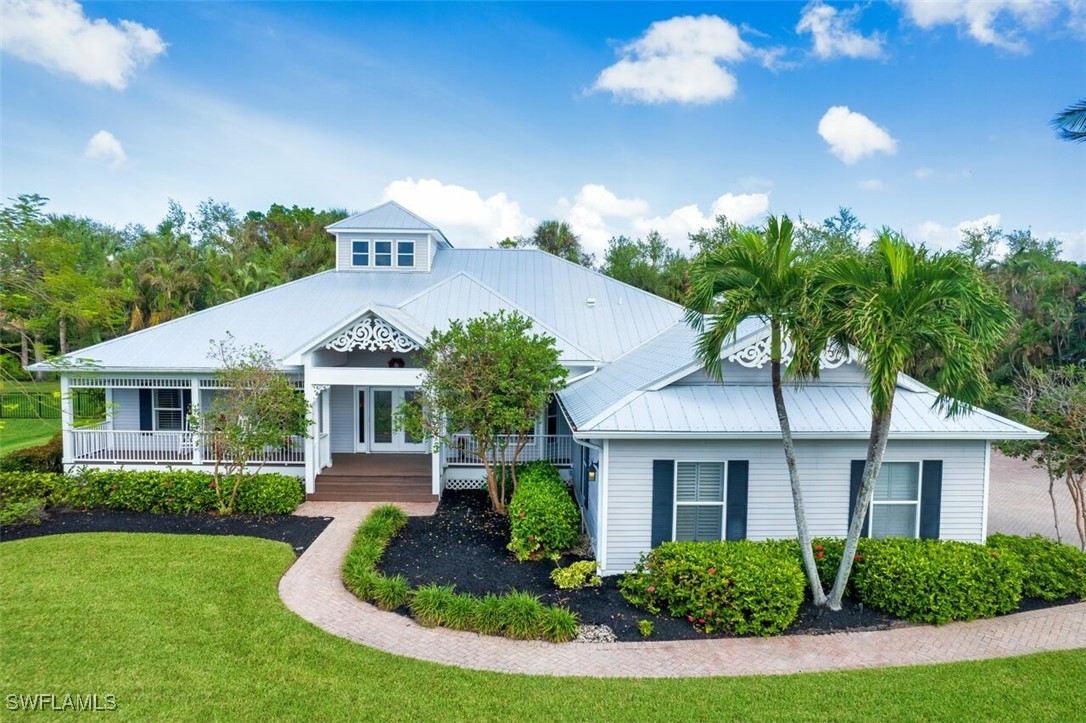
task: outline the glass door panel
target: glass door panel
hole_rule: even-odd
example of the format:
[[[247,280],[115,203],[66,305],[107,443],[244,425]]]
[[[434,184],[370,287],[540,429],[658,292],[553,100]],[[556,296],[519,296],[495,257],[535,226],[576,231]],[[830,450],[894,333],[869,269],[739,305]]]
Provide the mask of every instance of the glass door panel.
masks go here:
[[[375,448],[380,445],[387,450],[394,442],[394,426],[393,422],[394,398],[394,390],[388,389],[374,389],[372,402],[373,412],[373,443]]]

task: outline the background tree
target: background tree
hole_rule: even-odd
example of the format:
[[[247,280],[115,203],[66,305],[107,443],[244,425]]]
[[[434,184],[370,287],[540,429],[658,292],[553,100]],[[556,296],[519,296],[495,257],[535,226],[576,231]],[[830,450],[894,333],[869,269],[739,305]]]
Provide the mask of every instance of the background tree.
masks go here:
[[[809,250],[821,250],[832,253],[843,253],[860,250],[861,244],[861,232],[866,228],[848,207],[839,207],[836,214],[827,218],[819,225],[808,223],[801,218],[796,228],[797,246]]]
[[[544,220],[537,225],[531,236],[523,239],[522,245],[536,247],[551,254],[583,266],[592,267],[594,260],[593,256],[584,252],[579,238],[566,221]]]
[[[935,361],[929,382],[938,393],[937,403],[947,414],[957,414],[984,400],[990,389],[986,368],[993,354],[999,349],[1013,320],[1007,304],[971,260],[957,253],[931,254],[924,246],[914,247],[899,235],[884,229],[866,253],[840,255],[822,266],[821,281],[827,292],[826,329],[840,345],[851,345],[862,352],[869,381],[872,420],[865,467],[837,574],[827,605],[837,611],[850,574],[858,540],[870,505],[888,439],[898,376],[919,358]]]
[[[1060,139],[1077,143],[1086,142],[1086,97],[1073,103],[1056,115],[1051,122]]]
[[[643,241],[622,236],[613,237],[609,242],[600,272],[615,279],[670,300],[681,303],[687,297],[690,260],[680,252],[670,247],[665,239],[655,231],[651,231]]]
[[[770,216],[762,233],[729,225],[719,230],[722,241],[697,257],[692,267],[687,319],[700,332],[696,348],[697,358],[711,375],[722,381],[721,350],[734,339],[734,333],[743,320],[752,316],[764,317],[770,324],[770,361],[773,398],[782,435],[783,449],[790,481],[795,519],[802,557],[813,599],[820,606],[826,601],[813,553],[788,413],[784,398],[782,376],[784,336],[791,337],[796,349],[791,364],[791,371],[803,370],[810,375],[817,375],[822,343],[804,343],[814,329],[805,313],[812,295],[812,257],[801,253],[794,247],[793,224],[789,218]]]
[[[521,451],[552,396],[564,386],[567,372],[559,363],[559,353],[552,338],[530,332],[531,322],[519,314],[501,311],[462,322],[456,319],[446,331],[433,331],[424,346],[424,377],[415,401],[403,404],[397,415],[397,424],[417,437],[452,446],[458,444],[457,433],[467,433],[472,436],[487,477],[487,486],[493,509],[504,515],[506,502],[516,486],[515,466]],[[507,480],[512,480],[512,489],[507,489]]]
[[[231,335],[222,340],[214,342],[208,357],[220,365],[215,375],[221,385],[208,408],[197,410],[190,416],[189,423],[198,443],[205,444],[211,450],[214,461],[213,473],[219,511],[223,515],[233,514],[239,487],[246,473],[259,474],[264,464],[263,449],[290,446],[293,437],[307,437],[309,424],[308,406],[303,394],[278,367],[268,351],[260,345],[240,347]],[[249,467],[255,460],[260,460],[253,469]]]

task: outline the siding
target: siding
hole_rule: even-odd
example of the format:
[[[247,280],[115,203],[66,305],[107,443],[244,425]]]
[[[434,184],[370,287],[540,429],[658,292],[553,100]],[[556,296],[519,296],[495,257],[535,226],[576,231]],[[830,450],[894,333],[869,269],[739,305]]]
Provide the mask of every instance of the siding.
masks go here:
[[[339,385],[335,385],[330,388],[330,444],[332,453],[351,453],[355,452],[354,439],[354,420],[356,412],[354,392],[354,387]]]
[[[368,271],[386,272],[398,270],[394,267],[378,269],[372,267],[360,268],[354,267],[352,263],[352,240],[415,240],[415,265],[410,271],[430,271],[432,260],[436,245],[432,243],[428,234],[415,232],[390,232],[370,233],[340,234],[336,236],[336,270],[361,272]],[[395,255],[395,244],[393,250]],[[402,271],[408,269],[398,269]]]
[[[789,482],[780,441],[695,441],[611,440],[609,452],[607,558],[604,562],[606,573],[618,573],[631,568],[641,553],[650,548],[652,461],[658,459],[710,461],[736,459],[750,460],[748,512],[748,535],[750,539],[794,537],[795,529]],[[936,458],[944,461],[940,534],[943,539],[982,542],[985,447],[984,441],[891,441],[888,446],[885,461],[916,461]],[[809,441],[795,443],[811,533],[823,536],[843,536],[847,531],[850,462],[867,456],[865,441]]]
[[[113,399],[113,429],[118,430],[140,430],[139,400],[139,389],[133,388],[114,388],[112,393]]]
[[[735,362],[723,361],[722,366],[722,373],[725,384],[769,384],[771,380],[771,371],[768,362],[763,368],[747,368]],[[852,362],[833,369],[822,369],[819,379],[819,383],[867,384],[866,374],[858,363]],[[675,382],[676,385],[697,385],[718,383],[702,370],[699,370]]]

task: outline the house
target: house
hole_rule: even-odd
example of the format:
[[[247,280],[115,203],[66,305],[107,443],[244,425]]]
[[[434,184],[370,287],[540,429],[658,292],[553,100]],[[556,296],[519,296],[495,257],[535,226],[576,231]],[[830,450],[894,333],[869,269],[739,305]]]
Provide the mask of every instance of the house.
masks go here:
[[[641,554],[663,540],[795,536],[791,497],[770,386],[765,322],[745,320],[722,355],[724,384],[712,380],[692,357],[695,337],[680,306],[535,249],[456,249],[438,228],[393,202],[329,225],[336,247],[336,268],[69,354],[62,367],[64,466],[197,467],[208,465],[211,450],[186,428],[189,410],[209,403],[217,393],[214,366],[206,357],[211,342],[232,334],[240,343],[265,345],[312,405],[310,435],[265,450],[264,464],[302,478],[310,499],[435,500],[444,490],[479,486],[484,475],[467,434],[435,452],[394,425],[393,411],[414,394],[421,378],[417,355],[431,330],[498,309],[516,310],[531,319],[535,330],[553,337],[571,381],[541,417],[521,459],[546,459],[558,465],[570,479],[603,573],[629,570]],[[865,532],[874,536],[919,536],[980,542],[986,535],[990,442],[1040,436],[1027,427],[979,409],[949,420],[933,408],[934,392],[902,375],[896,398],[891,436]],[[827,350],[820,381],[786,390],[811,528],[815,535],[844,535],[866,452],[870,404],[861,360]],[[86,386],[104,388],[110,411],[102,425],[74,428],[69,393]]]

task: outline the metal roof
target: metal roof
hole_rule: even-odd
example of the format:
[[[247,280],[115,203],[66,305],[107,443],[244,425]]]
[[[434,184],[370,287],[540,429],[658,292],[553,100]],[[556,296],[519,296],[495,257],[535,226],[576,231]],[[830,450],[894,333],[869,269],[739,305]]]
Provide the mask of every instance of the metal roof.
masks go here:
[[[433,232],[448,245],[445,235],[434,225],[394,201],[389,201],[365,211],[354,215],[325,227],[329,232],[370,231],[426,231]]]

